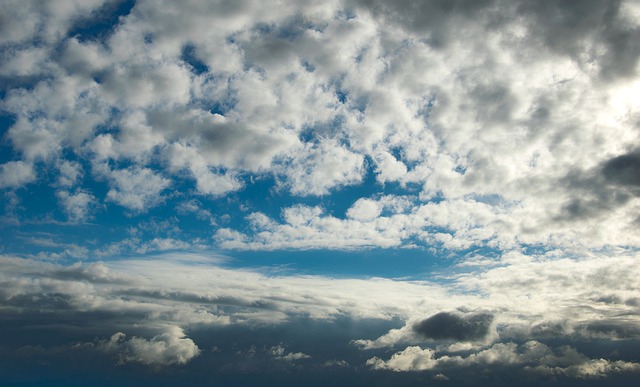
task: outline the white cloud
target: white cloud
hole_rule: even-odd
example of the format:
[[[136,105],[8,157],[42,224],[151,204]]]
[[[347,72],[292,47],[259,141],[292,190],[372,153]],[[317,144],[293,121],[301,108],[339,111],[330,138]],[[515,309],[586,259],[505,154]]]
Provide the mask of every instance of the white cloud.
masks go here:
[[[90,217],[91,209],[90,207],[95,204],[96,198],[92,195],[82,191],[78,191],[75,193],[71,193],[67,191],[58,191],[57,194],[58,199],[61,203],[63,209],[67,215],[68,219],[72,222],[82,222],[88,220]]]
[[[270,175],[296,196],[324,196],[361,183],[370,168],[379,184],[399,183],[400,187],[422,186],[422,200],[438,199],[429,211],[448,213],[447,232],[416,234],[423,244],[441,244],[457,250],[476,245],[502,246],[517,243],[552,243],[557,246],[637,245],[640,241],[632,231],[639,202],[634,189],[615,187],[596,178],[576,184],[569,176],[596,174],[608,160],[634,150],[636,139],[638,46],[634,44],[638,22],[632,2],[623,2],[619,9],[595,3],[581,6],[583,17],[573,30],[566,30],[578,10],[575,5],[532,5],[495,0],[494,5],[466,3],[448,11],[433,4],[334,1],[320,8],[303,2],[274,8],[254,1],[232,6],[194,1],[181,5],[141,1],[98,42],[64,35],[74,24],[94,18],[104,2],[57,1],[45,5],[5,3],[4,43],[14,42],[1,53],[6,60],[0,73],[37,77],[30,86],[12,83],[1,105],[17,119],[6,135],[24,162],[54,159],[67,150],[81,158],[128,159],[140,171],[162,162],[164,178],[180,178],[186,168],[203,195],[222,196],[244,187],[238,176]],[[468,198],[497,196],[514,207],[470,205]],[[188,45],[208,69],[197,74],[182,52]],[[123,198],[116,189],[109,199],[138,208],[146,206]],[[470,209],[474,225],[465,221]]]
[[[220,196],[232,191],[236,191],[242,188],[242,183],[235,178],[232,173],[220,174],[212,172],[210,167],[205,159],[200,155],[196,149],[178,143],[174,143],[171,148],[169,159],[172,168],[177,169],[188,168],[192,175],[196,181],[197,192],[205,195]]]
[[[58,180],[57,184],[62,187],[71,187],[75,185],[77,181],[83,177],[83,173],[82,166],[77,162],[65,160],[58,165],[60,175],[58,176]]]
[[[333,216],[324,214],[322,208],[318,207],[297,206],[284,209],[283,213],[284,223],[278,223],[260,213],[251,214],[247,218],[256,231],[250,236],[225,228],[217,230],[214,238],[223,248],[232,249],[264,250],[283,249],[347,249],[377,247],[396,247],[401,245],[403,239],[409,236],[402,228],[402,223],[406,217],[399,215],[397,217],[373,219],[364,221],[355,219],[342,220]]]
[[[369,199],[358,199],[353,205],[352,207],[347,210],[347,216],[354,219],[363,221],[372,220],[380,216],[381,210],[379,203],[373,200]]]
[[[107,200],[113,201],[122,206],[137,212],[143,212],[154,206],[159,204],[163,199],[162,192],[170,186],[171,182],[157,173],[147,168],[133,168],[116,170],[112,170],[107,166],[97,165],[96,172],[109,180],[111,187],[107,194]]]
[[[98,343],[97,348],[103,351],[116,353],[120,363],[136,362],[151,366],[160,366],[181,365],[185,364],[200,354],[200,349],[190,338],[186,338],[182,329],[176,326],[167,326],[165,332],[148,340],[140,337],[133,337],[127,340],[125,334],[121,332],[115,333],[109,340]]]
[[[360,183],[364,173],[364,157],[332,142],[323,142],[316,146],[306,146],[300,150],[292,162],[283,172],[286,176],[287,181],[293,194],[304,196],[309,195],[327,195],[331,189]]]
[[[293,362],[299,360],[308,359],[312,356],[299,352],[294,353],[292,352],[286,353],[286,348],[281,345],[271,347],[270,352],[275,359],[282,360],[289,362]]]
[[[90,0],[86,1],[70,0],[58,0],[42,3],[27,3],[12,0],[3,3],[0,9],[3,16],[2,31],[0,42],[4,44],[10,43],[17,44],[28,42],[36,38],[48,43],[54,43],[63,36],[76,20],[89,16],[107,1],[103,0]]]
[[[555,350],[541,343],[534,341],[530,341],[520,346],[514,343],[501,343],[495,344],[489,348],[471,354],[466,357],[445,355],[437,356],[434,350],[411,346],[392,355],[390,359],[385,361],[375,356],[366,362],[374,369],[386,369],[399,372],[406,371],[445,370],[461,367],[465,368],[479,366],[497,365],[502,366],[516,366],[528,372],[540,374],[550,374],[563,375],[582,379],[604,377],[610,374],[628,372],[635,373],[640,371],[640,363],[620,361],[611,361],[604,359],[591,359],[571,348],[566,346]]]
[[[11,161],[0,165],[0,188],[18,188],[35,180],[36,178],[36,174],[33,168],[33,165],[22,161]]]

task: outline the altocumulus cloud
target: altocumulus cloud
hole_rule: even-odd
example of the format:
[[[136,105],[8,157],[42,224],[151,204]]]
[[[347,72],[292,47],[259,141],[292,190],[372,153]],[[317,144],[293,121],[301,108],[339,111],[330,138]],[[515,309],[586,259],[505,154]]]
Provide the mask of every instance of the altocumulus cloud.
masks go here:
[[[333,0],[322,2],[220,1],[76,0],[29,1],[7,0],[0,5],[0,319],[3,323],[0,365],[15,372],[0,382],[58,382],[66,375],[117,370],[117,383],[134,374],[131,384],[153,384],[163,376],[197,384],[208,371],[219,384],[261,384],[354,383],[415,385],[426,381],[475,383],[474,375],[483,375],[482,383],[626,382],[638,376],[640,330],[638,269],[640,190],[639,116],[640,7],[636,1],[489,0],[425,1]]]

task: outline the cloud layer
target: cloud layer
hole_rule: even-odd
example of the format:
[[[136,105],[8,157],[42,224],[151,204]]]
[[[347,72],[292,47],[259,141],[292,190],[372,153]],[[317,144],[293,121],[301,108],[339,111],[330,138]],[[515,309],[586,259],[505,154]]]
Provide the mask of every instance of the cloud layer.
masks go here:
[[[368,200],[380,200],[376,193],[391,183],[410,190],[400,197],[413,201],[410,223],[370,224],[371,217],[353,217],[350,225],[367,230],[365,240],[322,226],[327,217],[308,231],[314,235],[306,242],[282,241],[278,229],[243,231],[226,248],[352,248],[440,244],[455,249],[471,245],[538,244],[599,246],[639,244],[633,229],[638,205],[635,174],[638,135],[637,116],[638,10],[633,2],[567,4],[563,1],[534,6],[528,2],[431,2],[414,6],[412,2],[334,1],[320,7],[300,2],[277,9],[255,1],[231,7],[216,3],[193,1],[181,5],[141,1],[133,3],[91,2],[77,8],[62,0],[56,5],[4,5],[7,20],[23,20],[6,34],[2,47],[3,111],[14,120],[4,135],[13,155],[0,166],[0,188],[15,191],[58,175],[75,194],[59,190],[59,208],[71,222],[86,221],[114,204],[133,214],[144,214],[188,187],[194,195],[214,200],[245,189],[257,178],[274,179],[277,189],[297,197],[323,197],[374,178]],[[72,164],[76,175],[107,184],[106,192],[85,181],[66,178]],[[382,221],[404,213],[397,210],[373,217]],[[434,212],[447,212],[447,223],[436,221]],[[326,243],[327,231],[343,242]],[[114,24],[104,31],[97,27],[110,21]]]
[[[66,352],[104,354],[112,365],[139,364],[157,369],[198,364],[197,359],[220,356],[231,370],[250,369],[257,373],[268,364],[308,371],[336,363],[350,372],[364,367],[371,370],[422,371],[463,380],[479,367],[490,367],[495,374],[524,375],[539,381],[560,377],[594,380],[612,375],[631,376],[640,372],[637,350],[611,353],[609,345],[616,342],[634,347],[640,338],[637,291],[638,281],[637,257],[598,257],[576,260],[519,257],[512,265],[485,269],[478,273],[450,277],[446,283],[379,279],[333,279],[328,277],[273,274],[219,267],[210,257],[174,254],[146,258],[82,265],[66,266],[22,258],[2,257],[2,318],[5,324],[3,356],[15,356],[27,350],[33,331],[52,335],[41,346],[53,353],[66,345]],[[289,333],[266,334],[271,329],[282,329]]]

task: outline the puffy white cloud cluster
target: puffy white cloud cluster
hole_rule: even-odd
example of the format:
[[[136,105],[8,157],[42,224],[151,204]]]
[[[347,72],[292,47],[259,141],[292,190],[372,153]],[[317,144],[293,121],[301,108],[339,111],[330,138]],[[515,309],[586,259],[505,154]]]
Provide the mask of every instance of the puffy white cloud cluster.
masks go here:
[[[166,332],[156,336],[149,340],[138,337],[133,337],[127,340],[125,334],[121,332],[116,333],[108,340],[97,343],[97,348],[103,351],[117,354],[119,363],[136,362],[151,366],[164,366],[185,364],[195,357],[199,355],[200,350],[190,338],[185,338],[185,334],[181,328],[174,326],[168,326]]]
[[[555,351],[548,346],[536,341],[529,341],[521,345],[513,343],[498,343],[488,348],[466,356],[454,355],[445,355],[437,356],[436,351],[415,346],[411,346],[392,355],[390,359],[385,361],[375,356],[366,362],[374,369],[386,369],[399,372],[404,371],[451,370],[482,366],[499,366],[518,367],[529,373],[545,375],[560,375],[584,379],[593,378],[600,378],[617,373],[636,373],[640,371],[640,363],[621,361],[611,361],[604,359],[591,359],[578,352],[573,348],[566,346]]]
[[[1,108],[17,119],[5,135],[19,159],[2,164],[0,187],[13,190],[51,175],[45,169],[58,170],[60,184],[71,189],[83,182],[70,179],[68,155],[89,162],[83,176],[104,181],[110,186],[105,196],[85,192],[96,200],[84,200],[85,210],[61,198],[60,205],[72,221],[82,221],[100,202],[115,203],[137,215],[163,203],[163,195],[190,181],[199,195],[218,197],[243,189],[254,176],[273,176],[280,187],[299,197],[335,194],[341,187],[363,184],[367,173],[373,173],[379,190],[387,184],[418,188],[420,200],[408,225],[383,215],[367,225],[376,212],[363,213],[362,202],[350,210],[350,224],[365,230],[364,237],[332,235],[342,242],[322,243],[327,232],[340,232],[344,226],[326,227],[320,224],[337,222],[324,216],[306,242],[278,235],[287,224],[235,239],[225,247],[252,248],[343,248],[442,243],[453,249],[491,241],[501,246],[507,243],[602,246],[640,244],[633,229],[639,203],[637,180],[612,178],[623,165],[609,161],[637,153],[639,25],[637,8],[632,1],[578,4],[554,1],[538,5],[523,1],[459,2],[454,8],[442,2],[331,1],[320,6],[303,1],[274,7],[268,2],[225,3],[193,0],[184,3],[140,1],[107,32],[94,36],[82,29],[115,9],[113,3],[60,1],[40,4],[4,3],[1,73],[6,91]],[[451,224],[433,225],[418,214],[423,206],[448,216]],[[448,232],[431,232],[429,227],[449,228]],[[224,241],[233,232],[223,229]]]

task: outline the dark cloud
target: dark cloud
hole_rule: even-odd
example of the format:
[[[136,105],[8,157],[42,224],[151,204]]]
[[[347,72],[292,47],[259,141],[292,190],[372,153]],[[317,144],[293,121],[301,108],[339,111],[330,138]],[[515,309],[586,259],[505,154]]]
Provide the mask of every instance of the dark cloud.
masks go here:
[[[440,312],[414,325],[413,330],[417,333],[428,338],[438,340],[452,340],[465,341],[480,340],[487,336],[494,317],[491,313],[483,313],[464,315],[447,312]]]
[[[602,175],[604,176],[605,180],[611,183],[624,186],[635,186],[640,187],[640,152],[636,151],[635,152],[629,153],[615,157],[605,162],[602,169]]]
[[[640,52],[640,48],[638,36],[640,31],[636,28],[631,28],[625,21],[625,16],[622,10],[621,1],[609,1],[589,0],[580,2],[563,0],[537,2],[533,1],[521,1],[517,7],[517,12],[527,20],[531,38],[542,40],[542,44],[546,47],[561,55],[568,55],[576,62],[586,67],[595,63],[599,65],[600,74],[605,78],[633,75]],[[604,48],[604,52],[597,52],[600,48]]]
[[[584,326],[585,334],[592,337],[611,339],[636,339],[640,338],[640,328],[634,320],[628,319],[607,319],[587,324]]]
[[[574,170],[561,180],[572,196],[563,206],[563,214],[557,219],[568,220],[576,220],[596,217],[613,210],[628,203],[633,196],[640,196],[640,151],[634,151],[608,159],[595,168],[588,170]]]

